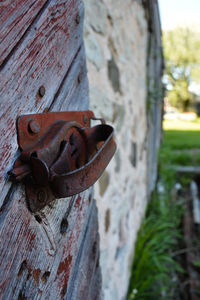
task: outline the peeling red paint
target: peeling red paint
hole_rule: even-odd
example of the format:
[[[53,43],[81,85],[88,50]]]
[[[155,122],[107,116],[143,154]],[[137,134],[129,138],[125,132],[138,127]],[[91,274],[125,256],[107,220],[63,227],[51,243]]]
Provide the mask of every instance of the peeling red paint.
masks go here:
[[[78,195],[75,205],[75,207],[80,207],[81,199],[82,199],[80,195]]]
[[[9,1],[4,1],[1,5],[1,19],[0,34],[0,38],[4,41],[1,45],[0,52],[0,65],[11,50],[16,44],[20,39],[39,11],[43,5],[47,0],[32,1],[34,0],[19,0],[11,2]]]
[[[38,267],[38,269],[33,270],[32,275],[33,273],[33,278],[34,278],[37,284],[39,284],[40,277],[41,271]]]
[[[72,260],[72,256],[70,255],[68,255],[65,259],[65,260],[60,263],[58,269],[57,274],[59,275],[63,272],[65,272],[65,275],[69,273],[69,268],[71,264]]]

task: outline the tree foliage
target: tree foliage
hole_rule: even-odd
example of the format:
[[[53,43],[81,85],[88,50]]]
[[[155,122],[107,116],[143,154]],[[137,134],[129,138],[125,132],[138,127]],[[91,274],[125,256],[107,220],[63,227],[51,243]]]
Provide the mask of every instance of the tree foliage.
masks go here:
[[[187,111],[188,105],[194,100],[194,95],[190,92],[190,88],[192,84],[196,83],[196,84],[200,83],[200,34],[196,32],[189,28],[177,28],[163,33],[163,40],[165,63],[165,80],[167,84],[168,98],[172,105]]]

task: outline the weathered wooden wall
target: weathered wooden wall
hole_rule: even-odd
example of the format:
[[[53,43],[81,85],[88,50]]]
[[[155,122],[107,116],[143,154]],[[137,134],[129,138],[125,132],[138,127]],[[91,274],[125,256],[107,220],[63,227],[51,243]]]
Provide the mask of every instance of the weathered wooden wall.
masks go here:
[[[88,106],[88,86],[83,39],[83,22],[84,10],[82,0],[38,0],[17,0],[15,1],[0,1],[0,35],[1,39],[0,50],[0,157],[0,251],[0,299],[97,299],[100,295],[101,278],[99,266],[97,213],[91,189],[71,198],[57,200],[37,214],[31,214],[27,207],[23,185],[11,184],[8,180],[7,172],[11,167],[18,153],[18,149],[15,124],[18,115],[48,111],[85,110]],[[45,86],[45,94],[42,98],[38,92],[41,86]],[[87,288],[89,281],[91,288]]]
[[[163,98],[163,85],[161,80],[163,71],[164,63],[162,47],[161,34],[161,27],[159,15],[159,9],[158,2],[154,0],[143,0],[143,4],[145,9],[146,17],[148,24],[148,39],[147,62],[147,124],[148,128],[147,143],[148,147],[147,148],[147,189],[148,197],[150,197],[153,190],[154,190],[157,178],[157,172],[158,152],[160,145],[161,141],[162,129],[162,120]]]

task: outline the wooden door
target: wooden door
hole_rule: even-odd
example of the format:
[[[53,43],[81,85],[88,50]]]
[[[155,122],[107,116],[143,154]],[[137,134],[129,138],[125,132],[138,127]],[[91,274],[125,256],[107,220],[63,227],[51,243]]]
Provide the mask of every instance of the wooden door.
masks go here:
[[[53,111],[88,110],[88,86],[83,39],[83,18],[84,10],[82,0],[18,0],[10,1],[6,0],[0,2],[0,116],[0,191],[0,299],[100,299],[101,279],[99,264],[99,243],[97,217],[97,212],[92,192],[92,188],[78,195],[68,198],[56,200],[39,212],[32,214],[27,207],[24,185],[10,182],[7,173],[11,168],[18,153],[18,148],[15,123],[17,116],[24,114]]]

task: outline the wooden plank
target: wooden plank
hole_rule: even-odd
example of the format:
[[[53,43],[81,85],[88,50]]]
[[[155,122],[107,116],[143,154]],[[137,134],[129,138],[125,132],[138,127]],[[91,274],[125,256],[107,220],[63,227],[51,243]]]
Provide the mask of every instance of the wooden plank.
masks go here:
[[[64,111],[81,110],[83,111],[88,109],[89,102],[88,97],[88,83],[86,63],[84,46],[83,43],[71,67],[70,71],[66,75],[63,80],[57,93],[52,104],[50,105],[49,110],[52,111]]]
[[[1,183],[4,190],[1,194],[0,227],[0,262],[1,266],[0,281],[0,288],[2,299],[66,299],[70,289],[72,295],[76,295],[79,300],[85,288],[90,282],[96,290],[90,289],[87,295],[88,299],[99,299],[101,283],[98,263],[98,255],[97,216],[90,190],[72,198],[56,200],[37,214],[31,214],[27,208],[23,185],[9,185],[6,178],[6,171],[11,167],[17,147],[15,132],[15,119],[18,114],[33,112],[40,112],[45,108],[50,111],[83,110],[88,109],[88,85],[86,71],[84,48],[82,44],[82,34],[83,6],[81,1],[70,1],[52,0],[38,18],[34,28],[31,28],[19,46],[12,54],[0,72],[1,86],[1,112],[0,125],[3,130],[0,137],[0,142],[3,150],[0,165]],[[45,86],[46,92],[44,97],[40,98],[37,92],[41,85]],[[80,283],[81,289],[70,288],[72,279]],[[86,277],[81,277],[77,271],[81,265],[84,270]],[[80,14],[80,23],[76,16]],[[96,247],[93,246],[96,239]]]
[[[4,206],[1,211],[0,220],[1,254],[1,273],[3,277],[1,277],[0,289],[7,299],[17,299],[19,295],[32,300],[39,293],[46,295],[48,299],[61,299],[67,291],[67,285],[78,251],[79,246],[82,242],[85,225],[90,211],[89,204],[89,191],[83,194],[77,201],[81,201],[82,205],[76,204],[69,206],[69,200],[63,199],[54,202],[39,214],[35,215],[30,214],[26,205],[24,191],[22,186],[17,187],[14,185],[7,197]],[[88,84],[86,75],[85,54],[82,46],[67,75],[64,79],[51,107],[51,110],[63,110],[78,108],[81,110],[88,108]],[[60,233],[60,228],[62,221],[66,216],[66,211],[68,215],[67,223],[72,225],[68,227],[65,235]],[[69,270],[66,274],[61,272],[61,268],[64,263]],[[77,79],[80,73],[84,75],[81,80],[77,85]],[[65,280],[62,279],[65,274]]]
[[[168,168],[180,173],[189,173],[196,174],[200,174],[200,167],[192,166],[184,166],[172,165],[168,167]]]
[[[101,293],[101,274],[99,268],[99,244],[98,225],[97,210],[96,205],[94,199],[92,202],[92,208],[90,212],[89,220],[82,240],[74,267],[73,273],[69,282],[69,289],[67,290],[66,299],[74,300],[81,299],[100,299]]]
[[[200,224],[200,201],[198,193],[198,186],[196,182],[192,180],[191,179],[190,185],[190,189],[192,201],[193,220],[195,224]]]
[[[32,0],[20,0],[10,1],[6,0],[0,2],[0,66],[4,61],[5,59],[10,53],[20,40],[28,29],[31,24],[43,7],[47,0],[38,0],[40,1]]]
[[[2,299],[18,299],[19,296],[29,299],[35,299],[40,292],[45,299],[60,299],[65,294],[70,274],[76,259],[80,244],[83,238],[83,230],[86,226],[89,212],[89,191],[70,199],[61,199],[54,203],[56,210],[49,207],[36,215],[31,214],[28,210],[24,202],[24,197],[22,189],[18,188],[14,194],[14,199],[10,199],[9,203],[0,218],[1,254],[0,262],[1,268],[1,274],[0,287]],[[69,206],[71,200],[71,207],[69,212]],[[15,205],[12,204],[15,199]]]
[[[34,112],[40,112],[51,105],[55,97],[59,96],[59,89],[74,60],[81,48],[82,42],[83,18],[83,5],[82,1],[76,0],[52,0],[37,20],[24,39],[22,44],[15,51],[4,66],[0,73],[0,126],[1,130],[0,135],[0,188],[2,192],[0,198],[0,207],[11,185],[7,181],[7,172],[11,167],[15,158],[14,155],[17,150],[17,145],[15,125],[16,119],[18,115]],[[38,90],[41,85],[44,85],[46,92],[43,98],[39,96]],[[79,85],[75,77],[74,85]]]
[[[73,63],[70,67],[69,73],[67,75],[64,79],[54,98],[54,102],[48,108],[49,111],[54,111],[87,110],[88,108],[88,83],[86,66],[85,57],[85,53],[84,46],[82,45]],[[10,181],[6,181],[3,190],[1,191],[0,198],[2,204],[11,185]],[[17,156],[13,153],[13,159]],[[81,81],[80,78],[80,73],[81,75]],[[5,178],[6,180],[6,173]],[[16,144],[16,138],[15,141]]]

